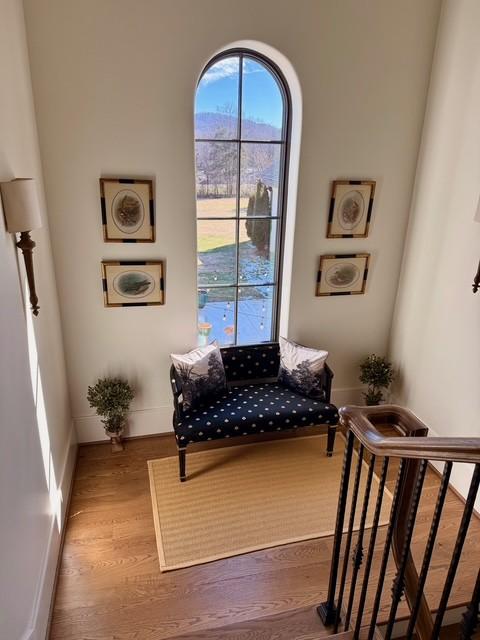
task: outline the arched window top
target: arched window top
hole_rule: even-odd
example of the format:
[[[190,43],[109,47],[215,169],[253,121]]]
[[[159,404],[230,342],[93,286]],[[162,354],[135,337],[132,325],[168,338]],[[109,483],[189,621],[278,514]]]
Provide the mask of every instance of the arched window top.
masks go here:
[[[195,99],[195,143],[197,211],[198,303],[199,343],[217,339],[221,345],[248,344],[274,340],[278,337],[281,260],[282,255],[288,143],[289,104],[287,87],[279,72],[271,62],[253,52],[235,50],[218,55],[207,65],[198,83]]]
[[[277,70],[268,62],[251,53],[225,53],[210,62],[205,69],[198,84],[195,103],[195,139],[205,139],[277,141],[284,139],[286,134],[286,87]]]

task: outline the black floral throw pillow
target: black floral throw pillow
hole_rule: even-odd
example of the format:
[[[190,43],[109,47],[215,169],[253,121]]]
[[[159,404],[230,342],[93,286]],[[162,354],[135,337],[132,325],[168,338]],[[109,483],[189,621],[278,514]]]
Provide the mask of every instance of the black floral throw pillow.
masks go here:
[[[280,359],[279,382],[290,389],[308,397],[313,398],[323,399],[324,392],[322,385],[324,365],[328,355],[327,351],[318,350],[306,347],[281,337],[280,340]]]
[[[226,377],[220,351],[216,342],[209,345],[195,349],[186,354],[170,354],[178,378],[182,386],[183,408],[187,410],[200,403],[205,398],[218,394],[226,388]]]

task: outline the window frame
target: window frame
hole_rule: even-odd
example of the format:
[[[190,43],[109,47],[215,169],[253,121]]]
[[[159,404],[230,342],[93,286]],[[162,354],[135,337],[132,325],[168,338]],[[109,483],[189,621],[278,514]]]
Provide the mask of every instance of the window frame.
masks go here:
[[[292,100],[288,84],[280,68],[269,58],[257,51],[246,48],[231,48],[215,55],[204,67],[199,77],[195,91],[195,98],[201,81],[207,71],[222,59],[234,56],[239,56],[239,67],[237,127],[236,137],[228,139],[208,138],[198,138],[194,135],[195,156],[197,143],[206,142],[216,142],[237,143],[236,217],[222,217],[206,216],[198,217],[196,209],[196,228],[198,233],[198,222],[202,220],[235,220],[236,266],[236,277],[234,285],[199,285],[197,267],[197,277],[196,294],[197,302],[196,315],[198,324],[198,294],[200,289],[209,288],[235,288],[234,343],[220,346],[226,348],[251,345],[256,343],[238,344],[238,294],[240,288],[269,286],[273,288],[272,309],[272,324],[270,338],[261,344],[278,343],[281,308],[282,288],[282,278],[284,262],[284,250],[290,156],[292,112]],[[240,223],[248,218],[240,214],[241,156],[241,146],[245,144],[278,144],[282,150],[280,159],[278,193],[278,207],[276,216],[255,216],[255,219],[275,220],[277,224],[276,241],[276,262],[273,283],[239,285],[239,239]],[[268,140],[242,139],[243,58],[251,59],[265,66],[276,80],[283,102],[283,118],[280,140]]]

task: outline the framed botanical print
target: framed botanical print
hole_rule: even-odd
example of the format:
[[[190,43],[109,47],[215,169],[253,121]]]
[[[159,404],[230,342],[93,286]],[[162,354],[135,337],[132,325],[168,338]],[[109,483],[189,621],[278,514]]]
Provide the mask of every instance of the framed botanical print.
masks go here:
[[[102,282],[105,307],[143,306],[160,305],[164,304],[164,261],[103,261],[102,266]]]
[[[153,195],[153,181],[122,178],[100,178],[101,207],[104,242],[122,242],[126,243],[143,242],[154,242],[155,238],[154,204]]]
[[[327,238],[356,238],[368,236],[372,213],[376,181],[361,180],[337,180],[332,183],[332,189],[328,219]]]
[[[339,255],[324,255],[320,257],[320,263],[317,277],[316,296],[331,296],[363,294],[365,290],[368,273],[370,254],[343,254]]]

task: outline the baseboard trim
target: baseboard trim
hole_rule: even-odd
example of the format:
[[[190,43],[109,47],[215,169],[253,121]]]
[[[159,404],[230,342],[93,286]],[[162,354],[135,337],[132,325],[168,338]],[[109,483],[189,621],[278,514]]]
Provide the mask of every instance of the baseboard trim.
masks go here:
[[[49,640],[50,636],[55,601],[59,577],[65,541],[68,517],[70,512],[70,508],[73,491],[74,481],[76,473],[78,461],[78,455],[79,447],[78,444],[75,448],[74,459],[68,494],[65,504],[65,516],[62,527],[58,552],[51,598],[49,608],[45,640]]]
[[[146,436],[161,433],[167,433],[172,431],[172,425],[173,403],[171,404],[150,408],[140,409],[129,412],[128,417],[127,437],[131,437]],[[104,432],[100,417],[97,415],[84,416],[74,417],[74,422],[79,444],[96,442],[108,442],[109,440]]]
[[[449,482],[448,488],[452,491],[457,498],[465,505],[466,501],[465,497],[454,485]],[[443,473],[436,465],[433,461],[429,461],[428,466],[435,474],[441,480]],[[473,513],[474,517],[480,520],[480,512],[474,508]]]
[[[174,432],[172,427],[169,431],[164,431],[155,433],[151,433],[140,435],[121,436],[123,441],[132,441],[150,438],[155,437],[171,437]],[[94,445],[110,445],[110,439],[104,439],[98,440],[78,443],[78,448]]]
[[[30,628],[27,630],[26,630],[19,640],[34,640],[34,629]]]
[[[226,439],[217,439],[208,442],[206,441],[192,443],[188,447],[189,451],[205,450],[213,448],[222,447],[239,446],[252,443],[269,441],[299,437],[303,437],[315,435],[327,435],[328,425],[316,425],[314,426],[307,426],[278,432],[274,431],[243,436],[242,435]],[[126,441],[133,441],[152,438],[174,438],[174,432],[173,431],[147,435],[130,437],[123,439]],[[79,444],[79,448],[94,445],[110,445],[110,441],[101,441]],[[340,433],[339,429],[336,433]]]
[[[45,550],[42,569],[33,606],[30,624],[22,636],[22,640],[46,640],[48,637],[51,613],[53,609],[53,604],[55,592],[55,584],[60,565],[62,544],[66,523],[77,455],[77,446],[74,428],[72,423],[62,471],[58,488],[67,499],[62,502],[60,516],[60,531],[58,527],[56,514],[52,514],[48,539]]]

